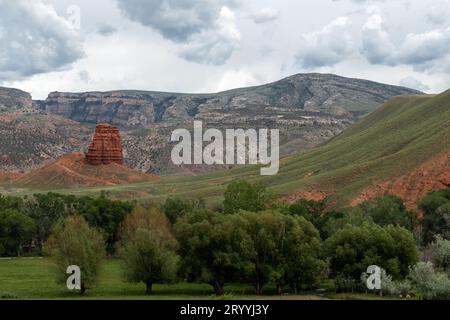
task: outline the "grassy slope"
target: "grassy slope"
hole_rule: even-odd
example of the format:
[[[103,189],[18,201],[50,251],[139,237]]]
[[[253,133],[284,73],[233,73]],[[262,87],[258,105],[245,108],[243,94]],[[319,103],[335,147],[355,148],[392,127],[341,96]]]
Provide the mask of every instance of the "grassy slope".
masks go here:
[[[143,198],[160,200],[172,195],[191,197],[203,196],[211,203],[219,201],[227,183],[237,178],[243,178],[265,182],[276,195],[288,195],[300,190],[321,190],[334,192],[333,198],[340,204],[348,204],[363,188],[376,182],[381,182],[392,177],[400,176],[432,157],[450,148],[450,90],[437,96],[415,96],[394,98],[379,109],[325,144],[303,154],[282,159],[280,171],[276,176],[260,177],[258,168],[247,166],[228,171],[221,171],[201,176],[181,177],[166,177],[158,181],[112,187],[103,187],[84,189],[60,190],[56,191],[78,194],[95,193],[105,189],[112,197],[127,198]],[[25,194],[30,192],[23,190]]]

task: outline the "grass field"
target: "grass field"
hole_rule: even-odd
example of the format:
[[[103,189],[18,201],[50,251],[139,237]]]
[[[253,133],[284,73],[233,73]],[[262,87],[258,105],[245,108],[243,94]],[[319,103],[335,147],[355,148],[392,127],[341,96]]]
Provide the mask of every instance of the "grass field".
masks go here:
[[[181,283],[168,285],[154,285],[154,295],[145,295],[145,286],[141,284],[130,284],[123,279],[119,260],[109,260],[105,262],[101,270],[98,283],[96,287],[88,291],[84,297],[67,291],[64,286],[55,282],[55,276],[53,266],[48,259],[38,258],[22,258],[20,259],[0,259],[0,296],[8,294],[19,299],[135,299],[193,299],[197,300],[208,299],[292,299],[298,300],[325,299],[325,297],[315,294],[289,295],[275,295],[272,288],[267,288],[267,295],[261,296],[254,295],[252,286],[234,285],[226,286],[225,290],[226,294],[222,297],[215,297],[211,286],[204,284]]]
[[[82,188],[51,190],[57,192],[79,195],[93,195],[105,192],[110,198],[150,200],[160,202],[171,196],[191,198],[203,197],[207,202],[212,204],[220,202],[227,184],[236,179],[246,179],[250,181],[263,181],[273,194],[280,196],[288,195],[303,190],[319,190],[333,194],[330,200],[339,205],[347,205],[365,187],[405,173],[437,155],[450,149],[450,90],[437,96],[425,95],[394,98],[358,123],[324,144],[310,151],[282,159],[279,174],[272,176],[260,176],[258,167],[248,166],[196,176],[175,176],[163,177],[158,181],[108,187]],[[19,195],[35,194],[36,190],[15,189],[5,186],[3,192]],[[49,191],[40,189],[40,192]]]

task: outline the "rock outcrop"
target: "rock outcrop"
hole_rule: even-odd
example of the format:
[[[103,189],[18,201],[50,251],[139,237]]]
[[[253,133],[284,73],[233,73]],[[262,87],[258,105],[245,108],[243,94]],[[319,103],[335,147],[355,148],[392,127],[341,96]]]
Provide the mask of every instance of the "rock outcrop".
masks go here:
[[[123,164],[123,152],[120,134],[118,129],[109,124],[98,124],[91,144],[86,155],[86,160],[88,164],[93,165],[100,165],[105,164],[105,165],[113,163],[119,164]]]
[[[0,87],[0,111],[11,111],[25,109],[30,109],[32,106],[32,98],[30,94],[21,90],[17,89]]]
[[[327,74],[298,74],[279,81],[261,86],[238,89],[214,94],[188,94],[125,90],[119,91],[75,93],[52,92],[45,101],[36,101],[35,105],[40,109],[81,122],[92,123],[110,123],[121,128],[145,128],[156,123],[172,123],[200,118],[206,120],[213,118],[225,117],[231,114],[245,123],[246,118],[259,117],[263,120],[272,117],[280,111],[288,111],[292,116],[302,112],[308,112],[319,113],[323,116],[345,116],[349,118],[357,118],[369,113],[394,96],[420,93],[415,90],[363,80],[346,78]]]

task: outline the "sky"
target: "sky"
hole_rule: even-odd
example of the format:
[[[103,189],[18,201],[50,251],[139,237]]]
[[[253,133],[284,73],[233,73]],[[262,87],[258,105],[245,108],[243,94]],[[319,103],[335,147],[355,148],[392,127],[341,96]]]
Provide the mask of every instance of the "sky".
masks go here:
[[[199,93],[216,92],[233,88],[267,83],[298,73],[312,72],[337,74],[342,76],[367,79],[390,84],[407,86],[429,93],[438,93],[450,88],[450,0],[240,0],[0,0],[0,86],[15,87],[32,93],[34,99],[44,99],[51,91],[101,91],[125,89]]]

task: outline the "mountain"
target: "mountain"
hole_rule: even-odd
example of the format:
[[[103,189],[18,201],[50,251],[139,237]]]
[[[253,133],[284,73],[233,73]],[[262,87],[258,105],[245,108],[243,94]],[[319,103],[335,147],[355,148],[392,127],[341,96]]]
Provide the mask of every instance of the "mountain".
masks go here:
[[[0,87],[0,112],[10,111],[20,109],[28,109],[32,107],[32,98],[30,94],[26,92],[16,89]]]
[[[219,201],[228,183],[236,179],[264,182],[274,194],[288,201],[304,198],[320,200],[326,198],[330,205],[337,206],[355,205],[365,200],[388,193],[401,197],[410,208],[415,207],[417,200],[430,191],[450,187],[450,90],[438,95],[420,95],[395,97],[372,113],[327,142],[308,151],[282,158],[278,175],[264,177],[259,175],[259,169],[248,166],[196,177],[187,182],[186,178],[167,180],[144,187],[154,190],[165,190],[156,196],[162,199],[168,196],[195,197],[203,197],[212,201]]]
[[[36,101],[34,105],[43,110],[81,122],[94,123],[106,122],[124,128],[146,128],[156,123],[178,123],[195,118],[216,121],[233,117],[268,117],[276,115],[279,111],[333,115],[357,118],[370,112],[390,98],[398,95],[417,94],[417,91],[401,87],[387,85],[360,79],[352,79],[326,74],[298,74],[273,83],[260,86],[238,89],[212,94],[188,94],[142,91],[123,91],[72,93],[52,92],[45,101]]]
[[[256,128],[280,128],[281,154],[290,154],[313,147],[333,137],[392,97],[399,95],[418,94],[415,90],[363,80],[345,78],[333,75],[311,74],[299,74],[267,85],[232,90],[214,94],[186,94],[143,91],[123,91],[72,93],[52,92],[45,101],[34,101],[31,109],[18,106],[5,113],[0,113],[0,129],[5,138],[0,145],[0,171],[29,170],[56,159],[66,153],[85,151],[93,128],[96,123],[110,123],[121,128],[126,166],[145,172],[158,174],[179,173],[197,174],[220,168],[208,166],[197,166],[181,167],[173,165],[170,160],[172,145],[169,138],[175,128],[191,128],[193,120],[202,120],[205,128]],[[12,96],[20,96],[18,92],[10,90]]]
[[[327,199],[332,206],[345,206],[359,203],[367,199],[387,193],[395,194],[404,199],[409,207],[414,207],[417,200],[429,191],[450,186],[450,90],[439,95],[416,95],[393,98],[375,111],[330,140],[310,150],[281,158],[279,174],[272,176],[260,176],[260,168],[253,166],[246,166],[194,176],[166,176],[159,180],[128,185],[124,187],[111,186],[101,188],[112,196],[121,197],[143,198],[158,201],[163,200],[170,196],[193,198],[202,197],[211,203],[219,202],[228,183],[237,179],[264,182],[273,194],[287,201],[294,201],[301,197],[316,199]],[[78,193],[94,194],[100,189],[79,189]]]

